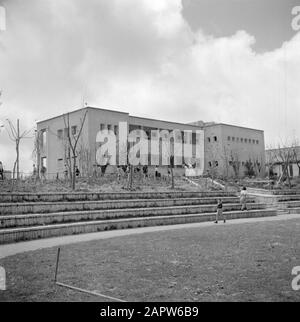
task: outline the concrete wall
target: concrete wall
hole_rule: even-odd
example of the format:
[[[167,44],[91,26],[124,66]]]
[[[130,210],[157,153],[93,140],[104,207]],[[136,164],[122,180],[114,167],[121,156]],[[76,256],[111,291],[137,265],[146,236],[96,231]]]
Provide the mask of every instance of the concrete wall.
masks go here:
[[[96,142],[97,133],[102,129],[108,129],[109,125],[112,130],[118,132],[119,122],[127,122],[128,126],[128,131],[132,128],[168,130],[193,131],[202,131],[203,135],[198,142],[193,140],[193,155],[195,155],[195,146],[203,146],[203,155],[196,166],[203,171],[217,172],[218,175],[225,175],[234,176],[233,167],[228,165],[231,155],[235,155],[240,163],[239,176],[243,176],[245,171],[244,163],[249,159],[260,162],[262,168],[260,175],[263,176],[265,168],[265,158],[264,135],[263,131],[234,126],[223,124],[214,124],[208,125],[203,123],[195,125],[178,123],[137,117],[131,116],[127,113],[96,108],[87,107],[70,113],[70,126],[76,125],[79,130],[80,124],[80,118],[83,118],[84,112],[88,111],[87,118],[83,129],[82,136],[78,145],[78,150],[83,149],[88,155],[88,161],[85,162],[90,172],[98,168],[96,165],[96,151],[100,144]],[[51,179],[64,176],[64,150],[64,141],[57,137],[58,131],[65,128],[63,117],[60,116],[38,123],[38,130],[45,130],[47,134],[47,142],[44,146],[40,158],[47,157],[47,177]],[[81,155],[79,152],[77,162],[81,167]],[[109,171],[114,173],[115,167],[110,167]]]
[[[42,144],[41,153],[40,158],[47,158],[47,163],[46,165],[47,171],[46,175],[47,179],[53,179],[57,177],[62,178],[64,177],[65,163],[65,156],[66,144],[65,139],[58,137],[58,130],[64,130],[66,127],[64,122],[64,118],[62,115],[45,121],[38,122],[37,127],[37,131],[46,131],[46,142]],[[69,113],[70,127],[77,126],[77,131],[79,131],[82,119],[83,119],[86,109],[76,111]],[[78,144],[78,151],[81,146],[88,146],[88,139],[89,117],[87,117],[85,121],[81,137]]]
[[[261,176],[265,176],[265,154],[264,133],[263,131],[240,127],[223,124],[216,124],[204,127],[205,133],[205,158],[206,170],[212,171],[213,170],[219,174],[225,176],[234,176],[234,171],[232,165],[228,162],[232,161],[232,158],[240,163],[239,172],[239,176],[244,176],[246,168],[244,163],[248,160],[260,162],[260,174],[258,169],[256,167],[257,175]],[[213,138],[216,137],[217,141]]]

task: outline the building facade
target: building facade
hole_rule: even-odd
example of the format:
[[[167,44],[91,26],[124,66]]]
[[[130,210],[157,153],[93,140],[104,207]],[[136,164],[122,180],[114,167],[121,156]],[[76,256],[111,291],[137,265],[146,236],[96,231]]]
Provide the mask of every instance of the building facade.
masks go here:
[[[220,123],[207,123],[202,126],[205,134],[205,169],[213,175],[221,176],[226,178],[231,177],[257,176],[262,177],[265,175],[265,151],[264,132],[260,130]]]
[[[141,131],[149,140],[147,144],[148,150],[147,155],[143,155],[142,160],[152,167],[161,166],[161,171],[167,171],[166,165],[163,161],[163,157],[167,152],[170,162],[170,157],[174,152],[174,145],[179,155],[174,159],[176,173],[184,175],[184,167],[193,167],[195,175],[202,175],[208,173],[213,176],[244,176],[247,169],[247,163],[252,162],[257,175],[264,175],[265,161],[264,132],[262,131],[224,124],[197,122],[186,124],[132,116],[128,113],[91,107],[87,107],[37,123],[37,132],[39,136],[39,143],[38,164],[40,169],[43,165],[46,169],[46,174],[49,179],[62,178],[67,164],[72,163],[73,156],[68,146],[67,134],[69,127],[69,132],[74,139],[79,134],[84,114],[86,116],[76,150],[76,162],[82,175],[87,175],[98,170],[100,165],[99,156],[99,149],[105,142],[98,142],[98,131],[106,131],[115,135],[117,139],[116,146],[117,155],[115,164],[111,164],[112,158],[108,159],[111,165],[108,169],[109,172],[114,172],[121,159],[120,136],[121,126],[126,125],[126,136],[135,131]],[[164,149],[164,134],[173,133],[173,146]],[[155,152],[149,138],[153,141],[154,133],[158,133],[159,147]],[[189,153],[185,153],[186,146]]]
[[[274,176],[279,178],[283,175],[286,167],[290,177],[300,177],[300,146],[294,146],[292,147],[280,148],[274,149],[270,149],[266,150],[266,169],[267,175],[271,177]]]

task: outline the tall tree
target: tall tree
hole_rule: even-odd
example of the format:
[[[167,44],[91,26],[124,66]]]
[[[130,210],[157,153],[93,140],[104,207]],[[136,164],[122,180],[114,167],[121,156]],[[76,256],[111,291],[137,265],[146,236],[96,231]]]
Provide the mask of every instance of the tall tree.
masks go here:
[[[77,150],[77,146],[82,133],[82,132],[85,122],[87,116],[88,110],[86,109],[82,119],[81,117],[80,119],[80,123],[78,127],[78,132],[77,130],[77,126],[75,126],[75,125],[71,127],[70,122],[70,113],[64,114],[63,117],[65,128],[65,130],[66,140],[69,158],[70,158],[70,154],[72,153],[73,162],[72,163],[70,159],[71,181],[71,186],[74,191],[76,188],[76,166]]]
[[[15,179],[15,174],[17,171],[17,180],[19,180],[20,176],[20,150],[19,152],[20,146],[21,139],[32,138],[32,136],[29,136],[31,130],[26,130],[22,132],[20,132],[20,122],[17,118],[17,122],[15,127],[11,120],[7,119],[8,124],[10,128],[6,128],[10,139],[15,143],[16,157],[16,159],[14,163],[13,172],[13,179]]]

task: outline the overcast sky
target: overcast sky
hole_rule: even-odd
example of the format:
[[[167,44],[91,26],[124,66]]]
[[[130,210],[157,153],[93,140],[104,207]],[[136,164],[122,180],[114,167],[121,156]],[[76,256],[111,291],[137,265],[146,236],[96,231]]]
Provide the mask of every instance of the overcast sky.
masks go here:
[[[15,120],[19,116],[23,130],[33,128],[36,120],[43,119],[81,107],[83,98],[89,105],[129,112],[134,115],[183,122],[200,120],[230,123],[265,130],[266,146],[296,136],[300,138],[300,33],[293,30],[291,24],[293,18],[291,11],[293,7],[300,4],[299,0],[118,0],[0,0],[0,5],[6,8],[7,30],[0,32],[0,88],[3,92],[0,119],[6,125],[5,118]],[[7,169],[11,167],[14,159],[14,148],[3,129],[0,134],[0,157]],[[22,146],[22,170],[32,170],[32,140],[26,140]]]

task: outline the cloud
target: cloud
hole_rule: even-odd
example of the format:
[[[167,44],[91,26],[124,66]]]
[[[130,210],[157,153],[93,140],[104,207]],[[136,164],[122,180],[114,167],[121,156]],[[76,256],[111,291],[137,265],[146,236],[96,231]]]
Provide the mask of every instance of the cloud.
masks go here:
[[[84,96],[89,105],[122,110],[138,115],[184,122],[199,120],[224,122],[264,129],[267,143],[275,143],[278,139],[300,134],[298,123],[300,98],[297,86],[300,80],[300,37],[299,33],[277,50],[258,54],[253,49],[255,38],[244,31],[238,31],[230,37],[216,38],[204,34],[201,30],[197,32],[192,31],[182,15],[182,5],[180,0],[71,0],[54,1],[50,0],[10,0],[3,2],[7,13],[7,31],[0,33],[0,87],[3,91],[3,104],[0,108],[0,120],[20,118],[23,128],[33,128],[35,120],[45,118],[80,107]],[[0,157],[8,167],[12,167],[14,147],[8,144],[7,134],[0,134]],[[22,170],[31,170],[32,141],[24,141],[22,147]]]

